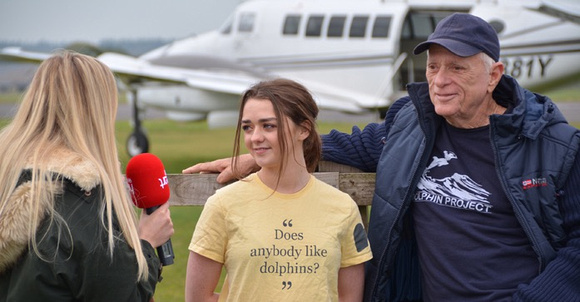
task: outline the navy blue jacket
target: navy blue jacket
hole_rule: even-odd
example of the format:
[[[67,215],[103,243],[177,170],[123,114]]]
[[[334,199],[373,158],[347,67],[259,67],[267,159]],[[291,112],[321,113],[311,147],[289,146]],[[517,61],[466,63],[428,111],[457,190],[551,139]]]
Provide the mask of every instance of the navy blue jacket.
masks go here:
[[[499,178],[519,221],[531,242],[539,260],[538,275],[529,285],[520,284],[513,300],[546,300],[571,301],[580,297],[580,161],[576,159],[580,143],[580,132],[566,123],[562,114],[551,100],[521,88],[514,79],[504,75],[494,93],[494,99],[503,106],[511,108],[505,114],[490,116],[490,136]],[[323,159],[358,167],[364,171],[377,172],[376,186],[369,226],[369,238],[374,257],[367,265],[365,293],[365,301],[398,301],[421,300],[420,271],[409,208],[418,182],[427,164],[435,139],[434,135],[443,119],[435,113],[429,98],[427,84],[409,84],[409,96],[395,102],[389,111],[383,124],[370,124],[361,131],[355,127],[350,135],[334,131],[323,137]],[[534,190],[523,190],[522,181],[530,176],[547,180],[548,185]]]

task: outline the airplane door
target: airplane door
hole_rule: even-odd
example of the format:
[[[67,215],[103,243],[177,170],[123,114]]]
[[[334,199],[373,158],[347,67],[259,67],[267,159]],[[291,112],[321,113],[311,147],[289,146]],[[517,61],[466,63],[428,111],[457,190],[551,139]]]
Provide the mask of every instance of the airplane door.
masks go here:
[[[435,11],[423,10],[410,10],[405,18],[400,39],[400,52],[409,54],[408,58],[400,69],[400,88],[404,90],[407,83],[415,82],[422,82],[426,81],[425,70],[426,72],[426,52],[419,55],[413,55],[413,50],[416,45],[428,39],[428,37],[434,30],[438,22],[442,19],[459,10],[449,11],[445,11],[439,10]],[[468,12],[467,10],[462,12]]]
[[[253,35],[255,30],[257,14],[254,12],[240,12],[236,19],[236,26],[234,42],[233,47],[236,53],[243,53],[248,51],[248,47],[252,46]]]

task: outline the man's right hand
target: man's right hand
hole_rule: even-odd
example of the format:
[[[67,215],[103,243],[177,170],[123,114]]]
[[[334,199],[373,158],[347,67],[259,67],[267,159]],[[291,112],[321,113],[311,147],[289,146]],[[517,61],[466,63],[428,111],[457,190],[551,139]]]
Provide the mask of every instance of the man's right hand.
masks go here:
[[[226,183],[235,179],[232,169],[232,158],[224,158],[209,162],[199,163],[183,170],[182,174],[207,173],[219,173],[217,180],[218,183]],[[239,171],[242,175],[240,176],[246,176],[258,170],[259,168],[250,154],[243,154],[238,157],[238,167]]]

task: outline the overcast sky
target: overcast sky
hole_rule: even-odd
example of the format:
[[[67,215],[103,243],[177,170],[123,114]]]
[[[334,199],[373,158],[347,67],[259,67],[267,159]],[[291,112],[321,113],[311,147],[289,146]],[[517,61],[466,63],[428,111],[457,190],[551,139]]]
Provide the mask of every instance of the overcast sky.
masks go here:
[[[143,38],[161,38],[168,39],[181,38],[196,33],[204,32],[220,26],[242,0],[0,0],[0,40],[7,40],[27,42],[42,40],[53,42],[65,42],[74,41],[97,42],[103,39]]]
[[[210,30],[219,27],[242,0],[0,0],[0,41],[9,40],[13,41],[32,42],[43,40],[51,42],[70,42],[74,41],[97,42],[103,39],[152,38],[175,39]],[[580,0],[544,0],[549,2],[566,3],[573,6],[576,14],[580,14]]]

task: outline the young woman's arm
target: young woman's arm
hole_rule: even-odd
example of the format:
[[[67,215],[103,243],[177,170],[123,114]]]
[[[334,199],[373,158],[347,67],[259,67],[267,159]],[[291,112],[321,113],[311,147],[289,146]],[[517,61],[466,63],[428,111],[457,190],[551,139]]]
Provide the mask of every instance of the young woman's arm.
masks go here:
[[[364,288],[364,263],[362,263],[357,265],[341,268],[338,275],[338,293],[340,302],[359,302],[363,300]]]
[[[217,262],[193,252],[190,251],[187,268],[185,288],[185,302],[210,301],[218,301],[219,296],[220,295],[214,292],[220,277],[222,268],[222,263]]]

